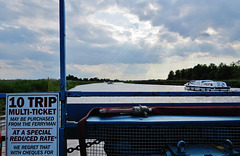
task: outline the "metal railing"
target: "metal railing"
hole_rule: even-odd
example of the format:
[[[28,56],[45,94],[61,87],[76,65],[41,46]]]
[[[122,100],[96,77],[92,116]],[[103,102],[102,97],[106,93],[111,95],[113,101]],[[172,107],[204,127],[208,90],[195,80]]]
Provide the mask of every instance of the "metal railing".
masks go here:
[[[0,111],[0,119],[1,123],[0,121],[0,126],[1,132],[5,126],[5,118],[6,114],[5,116],[5,111]]]
[[[6,114],[5,116],[5,111],[0,111],[0,130],[2,137],[3,142],[2,145],[2,155],[5,155],[5,128],[6,124],[5,120]]]

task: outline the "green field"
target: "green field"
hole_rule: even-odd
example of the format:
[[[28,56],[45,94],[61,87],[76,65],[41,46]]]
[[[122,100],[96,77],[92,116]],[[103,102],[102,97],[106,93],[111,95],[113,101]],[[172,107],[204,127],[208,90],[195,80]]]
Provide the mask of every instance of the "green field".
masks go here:
[[[40,79],[38,80],[0,80],[0,93],[20,93],[39,92],[59,92],[60,90],[60,80],[52,79]],[[67,88],[68,90],[78,85],[88,84],[91,83],[96,83],[93,81],[73,81],[69,80],[68,82],[67,80]],[[5,109],[5,99],[0,99],[0,112]]]

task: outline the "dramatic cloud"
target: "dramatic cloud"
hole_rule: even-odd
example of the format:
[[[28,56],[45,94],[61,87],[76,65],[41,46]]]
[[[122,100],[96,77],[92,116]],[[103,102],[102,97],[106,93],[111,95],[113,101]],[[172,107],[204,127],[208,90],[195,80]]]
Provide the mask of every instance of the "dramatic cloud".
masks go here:
[[[93,0],[89,1],[75,0],[68,0],[66,3],[66,39],[67,73],[79,77],[93,77],[119,79],[152,79],[167,78],[168,71],[177,69],[191,67],[199,63],[201,64],[218,63],[222,62],[227,63],[236,62],[240,55],[240,42],[239,38],[240,10],[238,9],[240,1],[234,0],[230,2],[223,0],[202,1],[172,0],[167,1],[147,0],[131,1],[109,0],[105,1]],[[0,0],[1,9],[0,14],[0,79],[17,78],[59,78],[59,1],[57,0],[50,0],[6,1]]]

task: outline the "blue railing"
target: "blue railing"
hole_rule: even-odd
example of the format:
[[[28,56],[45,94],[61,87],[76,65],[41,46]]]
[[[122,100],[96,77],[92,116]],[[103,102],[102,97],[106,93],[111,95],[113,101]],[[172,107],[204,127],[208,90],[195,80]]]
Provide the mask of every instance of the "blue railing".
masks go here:
[[[130,103],[118,104],[114,103],[102,104],[67,104],[67,97],[127,97],[142,96],[171,97],[194,96],[240,96],[240,92],[188,92],[190,91],[182,92],[93,92],[71,91],[60,91],[60,97],[64,97],[61,100],[61,107],[62,105],[61,114],[61,127],[59,130],[59,138],[60,142],[59,146],[60,152],[58,152],[62,155],[67,155],[66,151],[67,147],[67,139],[78,139],[76,130],[77,126],[77,122],[88,113],[89,110],[95,107],[100,107],[98,106],[104,107],[109,106],[107,107],[112,107],[121,105],[122,106],[130,106],[139,105],[135,103]],[[228,103],[174,103],[144,103],[144,105],[153,106],[161,106],[166,105],[171,106],[178,105],[240,105],[240,103],[235,103],[232,102]],[[0,93],[0,97],[1,99],[5,99],[6,97],[6,93]],[[67,130],[72,132],[70,133],[65,131]]]

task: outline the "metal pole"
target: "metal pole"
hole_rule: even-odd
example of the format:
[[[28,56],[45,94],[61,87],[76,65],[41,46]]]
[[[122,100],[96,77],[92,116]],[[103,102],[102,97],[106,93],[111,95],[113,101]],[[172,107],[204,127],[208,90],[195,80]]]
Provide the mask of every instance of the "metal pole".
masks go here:
[[[59,153],[60,156],[64,156],[67,155],[66,148],[67,150],[67,142],[65,134],[66,120],[67,111],[66,104],[67,106],[66,89],[66,75],[65,50],[65,4],[64,0],[59,0],[59,13],[60,35],[60,92],[61,110],[61,127],[59,130]]]
[[[66,89],[66,74],[65,51],[65,9],[64,0],[60,0],[60,77],[61,81],[60,84],[61,98],[60,96],[61,101],[66,99],[65,93]]]

